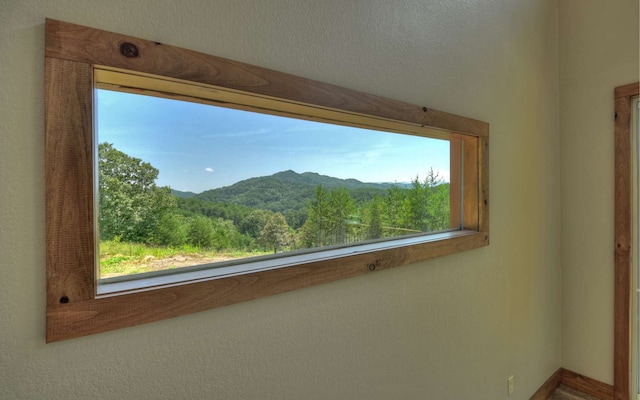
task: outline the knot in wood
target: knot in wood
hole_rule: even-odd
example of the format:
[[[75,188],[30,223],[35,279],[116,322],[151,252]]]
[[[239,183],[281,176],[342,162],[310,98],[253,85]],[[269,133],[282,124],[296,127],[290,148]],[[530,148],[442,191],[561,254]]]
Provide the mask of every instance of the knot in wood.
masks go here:
[[[132,43],[128,42],[125,42],[120,45],[120,53],[124,56],[128,58],[137,58],[139,55],[139,51],[136,45]]]

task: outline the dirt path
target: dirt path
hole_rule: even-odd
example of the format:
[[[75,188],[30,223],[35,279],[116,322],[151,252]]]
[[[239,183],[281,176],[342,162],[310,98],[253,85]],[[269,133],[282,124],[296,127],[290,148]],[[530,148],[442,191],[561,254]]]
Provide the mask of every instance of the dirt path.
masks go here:
[[[234,257],[223,255],[218,255],[214,257],[207,256],[195,253],[195,254],[182,255],[180,254],[164,258],[159,258],[149,255],[140,260],[135,260],[123,261],[120,266],[120,272],[110,273],[101,273],[100,278],[107,278],[155,271],[159,271],[191,266],[200,265],[235,259]]]
[[[224,256],[208,257],[200,255],[176,255],[166,258],[160,259],[150,256],[145,257],[142,262],[147,264],[150,271],[154,271],[184,267],[188,266],[199,265],[230,260],[234,257]]]

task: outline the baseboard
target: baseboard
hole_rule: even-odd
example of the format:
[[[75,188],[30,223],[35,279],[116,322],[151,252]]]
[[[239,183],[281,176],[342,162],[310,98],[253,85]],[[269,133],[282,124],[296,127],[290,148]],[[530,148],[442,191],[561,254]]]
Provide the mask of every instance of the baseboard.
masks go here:
[[[556,389],[561,383],[562,379],[562,373],[563,369],[559,368],[534,394],[529,400],[547,400]]]
[[[602,400],[614,400],[614,388],[613,386],[585,376],[563,368],[559,368],[533,395],[529,400],[547,400],[559,385],[562,384]]]
[[[613,386],[596,380],[562,368],[562,377],[561,381],[565,385],[602,400],[614,400],[614,388]]]

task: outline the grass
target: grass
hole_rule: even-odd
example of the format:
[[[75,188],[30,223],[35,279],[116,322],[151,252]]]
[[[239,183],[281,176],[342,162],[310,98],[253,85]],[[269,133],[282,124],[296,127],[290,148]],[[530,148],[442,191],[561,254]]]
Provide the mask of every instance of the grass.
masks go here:
[[[271,253],[267,252],[243,252],[236,250],[221,252],[189,245],[185,245],[178,247],[152,246],[136,243],[129,243],[117,241],[101,241],[99,248],[100,254],[99,269],[101,278],[135,274],[146,272],[170,269],[219,261],[251,257]]]

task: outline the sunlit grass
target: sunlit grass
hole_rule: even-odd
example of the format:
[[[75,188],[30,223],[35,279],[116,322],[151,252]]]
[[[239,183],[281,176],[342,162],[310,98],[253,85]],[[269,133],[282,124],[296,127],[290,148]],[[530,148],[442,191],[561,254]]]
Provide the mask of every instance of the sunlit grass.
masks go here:
[[[178,247],[152,246],[136,243],[121,242],[117,241],[101,241],[99,248],[100,253],[99,264],[99,274],[101,278],[135,274],[153,271],[165,270],[214,262],[251,257],[267,254],[271,252],[243,252],[235,250],[228,252],[220,252],[186,244]]]

